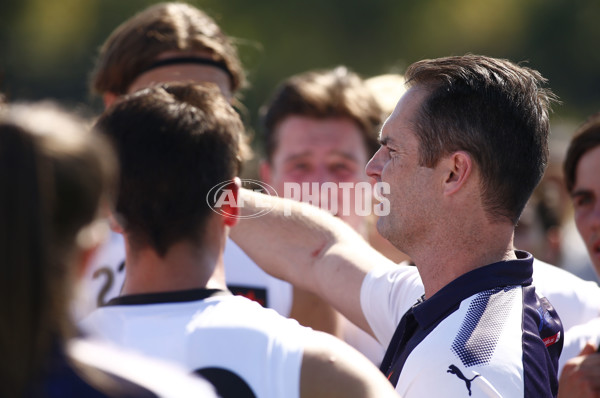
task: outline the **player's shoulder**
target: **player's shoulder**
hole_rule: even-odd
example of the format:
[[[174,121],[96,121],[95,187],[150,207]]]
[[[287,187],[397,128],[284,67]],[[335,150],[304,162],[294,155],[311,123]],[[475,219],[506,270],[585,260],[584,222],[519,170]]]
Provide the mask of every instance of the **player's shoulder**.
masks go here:
[[[190,323],[190,327],[206,327],[222,325],[240,328],[240,330],[245,330],[250,329],[262,331],[268,334],[295,331],[295,333],[306,333],[309,329],[299,324],[296,320],[284,317],[272,309],[263,307],[256,302],[247,298],[240,296],[229,295],[225,296],[215,297],[207,299],[203,310],[192,314],[192,318]]]

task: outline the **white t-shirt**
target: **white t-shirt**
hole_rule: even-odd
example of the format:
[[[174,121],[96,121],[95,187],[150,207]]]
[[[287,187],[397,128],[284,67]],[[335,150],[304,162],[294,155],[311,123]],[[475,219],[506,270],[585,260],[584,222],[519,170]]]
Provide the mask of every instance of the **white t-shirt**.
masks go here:
[[[225,379],[225,384],[244,381],[239,388],[251,391],[253,395],[239,393],[239,397],[254,396],[260,398],[299,397],[300,373],[305,341],[311,329],[300,326],[296,321],[281,316],[272,310],[263,308],[256,302],[224,292],[204,289],[196,289],[185,291],[123,296],[114,299],[105,306],[97,309],[82,321],[80,326],[91,335],[148,355],[178,363],[191,372],[199,373],[215,385],[220,395],[224,395],[219,389]],[[213,379],[216,371],[221,381],[221,385]]]
[[[536,287],[536,291],[546,297],[557,311],[566,334],[574,326],[586,323],[600,316],[600,287],[594,282],[582,279],[575,275],[560,268],[534,258],[533,269],[533,283]]]
[[[559,376],[565,364],[568,360],[577,356],[589,341],[597,347],[600,345],[600,317],[587,322],[589,323],[574,326],[565,332],[565,341],[562,353],[559,362]]]

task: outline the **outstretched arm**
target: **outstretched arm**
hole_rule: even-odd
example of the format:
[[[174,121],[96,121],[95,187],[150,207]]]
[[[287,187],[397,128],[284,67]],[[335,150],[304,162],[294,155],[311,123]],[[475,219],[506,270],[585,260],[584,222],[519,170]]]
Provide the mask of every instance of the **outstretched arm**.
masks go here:
[[[340,220],[313,206],[289,200],[277,198],[246,190],[241,190],[240,194],[244,202],[242,216],[256,214],[262,209],[272,209],[271,211],[256,218],[244,218],[232,229],[231,237],[257,264],[267,272],[319,296],[328,302],[350,320],[364,330],[373,334],[363,314],[360,303],[360,290],[364,277],[374,264],[393,263],[374,249],[350,227]]]

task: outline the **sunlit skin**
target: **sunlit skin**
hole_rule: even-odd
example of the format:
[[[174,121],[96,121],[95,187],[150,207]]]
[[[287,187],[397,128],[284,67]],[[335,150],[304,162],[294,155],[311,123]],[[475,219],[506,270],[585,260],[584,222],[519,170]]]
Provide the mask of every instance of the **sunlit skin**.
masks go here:
[[[511,246],[514,227],[510,220],[491,220],[482,202],[480,173],[470,154],[460,150],[440,156],[435,165],[428,167],[420,164],[419,140],[417,135],[416,118],[423,102],[429,94],[425,86],[414,86],[405,93],[383,127],[380,137],[381,147],[367,164],[367,174],[378,182],[388,183],[390,193],[384,195],[389,201],[390,215],[380,217],[377,224],[378,231],[398,249],[410,256],[417,266],[425,287],[425,298],[430,297],[453,280],[467,272],[487,264],[516,258]]]
[[[390,193],[384,196],[390,201],[390,214],[379,218],[377,225],[378,231],[387,239],[399,249],[407,253],[414,241],[418,241],[424,237],[423,233],[428,229],[435,220],[429,220],[427,216],[437,205],[432,194],[435,174],[435,169],[419,166],[419,158],[418,141],[415,135],[412,118],[426,94],[423,90],[412,89],[403,96],[392,114],[383,126],[380,137],[381,147],[369,162],[367,166],[367,174],[378,182],[388,183],[390,187]]]
[[[575,221],[579,232],[584,241],[593,264],[598,275],[600,275],[600,179],[599,175],[600,167],[600,145],[585,153],[580,159],[577,165],[575,176],[575,182],[571,194],[574,210]]]
[[[345,118],[328,118],[320,119],[302,116],[291,116],[286,118],[276,127],[277,147],[270,162],[266,161],[262,163],[260,168],[262,180],[274,187],[279,196],[283,196],[285,183],[316,183],[320,185],[326,182],[341,183],[356,183],[369,181],[365,171],[365,166],[367,162],[367,153],[360,129],[352,120]],[[343,194],[337,193],[338,216],[349,224],[356,230],[365,234],[365,218],[355,214],[355,191],[350,189],[349,202],[346,206],[350,211],[346,214],[341,214]]]

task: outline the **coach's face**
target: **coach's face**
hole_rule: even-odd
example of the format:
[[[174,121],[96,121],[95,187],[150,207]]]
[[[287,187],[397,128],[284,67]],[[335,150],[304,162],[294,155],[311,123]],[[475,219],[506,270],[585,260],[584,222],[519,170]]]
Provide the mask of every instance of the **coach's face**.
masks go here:
[[[434,221],[436,211],[434,177],[435,170],[419,165],[419,142],[415,132],[415,115],[427,94],[424,90],[414,86],[401,98],[392,114],[385,123],[380,134],[381,146],[367,165],[367,174],[378,182],[388,184],[390,193],[381,195],[389,200],[389,214],[380,217],[377,224],[377,228],[380,233],[400,250],[410,255],[410,248],[414,242],[424,239],[424,234]]]
[[[315,118],[297,115],[285,117],[277,126],[275,130],[277,145],[270,162],[264,162],[261,166],[261,179],[275,188],[279,196],[284,196],[286,191],[286,183],[307,184],[316,183],[321,187],[326,183],[334,183],[338,188],[340,183],[349,183],[350,188],[345,199],[342,191],[335,189],[319,190],[314,204],[325,206],[324,200],[335,200],[337,204],[336,215],[360,232],[365,220],[356,214],[355,209],[361,199],[357,197],[354,187],[359,182],[367,183],[368,179],[365,172],[365,166],[367,162],[367,152],[360,128],[349,118]],[[370,195],[370,189],[365,189],[364,193]],[[327,198],[320,193],[328,193]],[[332,211],[336,209],[328,206]]]
[[[584,241],[593,264],[598,275],[600,275],[600,179],[599,175],[600,165],[600,145],[583,154],[577,165],[575,176],[575,181],[573,189],[571,193],[574,209],[575,220],[578,230]]]

